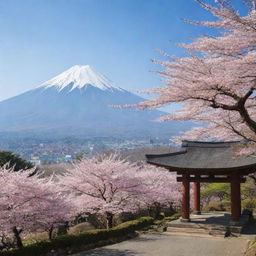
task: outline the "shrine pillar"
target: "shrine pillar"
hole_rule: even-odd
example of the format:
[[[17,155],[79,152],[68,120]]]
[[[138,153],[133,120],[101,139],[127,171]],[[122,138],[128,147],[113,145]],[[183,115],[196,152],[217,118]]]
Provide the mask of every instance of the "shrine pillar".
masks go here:
[[[190,188],[189,175],[187,174],[183,174],[182,177],[182,214],[181,221],[187,222],[190,221]]]
[[[240,177],[237,175],[232,175],[231,178],[231,216],[232,222],[239,222],[239,220],[241,216],[241,199],[240,182]]]
[[[200,182],[194,182],[194,214],[200,215],[201,214],[200,203]],[[197,178],[198,178],[198,176],[194,176]]]

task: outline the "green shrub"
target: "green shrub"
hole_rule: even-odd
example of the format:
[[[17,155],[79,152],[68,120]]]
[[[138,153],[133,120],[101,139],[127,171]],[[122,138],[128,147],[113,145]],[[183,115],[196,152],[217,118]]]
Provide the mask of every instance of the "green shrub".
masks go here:
[[[223,202],[211,201],[205,206],[204,206],[203,210],[206,211],[225,211],[225,208],[223,204],[221,203]]]
[[[162,218],[164,219],[159,220],[155,220],[154,223],[156,225],[160,225],[166,222],[172,221],[180,218],[181,217],[181,213],[179,211],[178,213],[174,213],[173,215],[166,217]]]
[[[231,203],[230,200],[223,200],[221,201],[211,201],[206,205],[203,207],[203,211],[229,211],[231,207]]]
[[[48,236],[49,237],[47,232],[41,232],[43,233],[38,233],[29,235],[24,238],[23,243],[25,245],[33,244],[39,242],[43,241],[48,240]]]
[[[68,232],[68,234],[75,235],[79,235],[79,234],[84,232],[87,231],[95,229],[95,228],[91,223],[87,222],[84,222],[80,223],[72,227],[71,226]]]
[[[181,213],[179,212],[174,214],[171,216],[167,217],[166,216],[164,220],[171,221],[175,220],[181,217]]]
[[[230,196],[230,184],[226,183],[208,183],[204,189],[202,189],[201,195],[203,200],[209,201],[213,198],[219,198],[220,201],[226,199],[228,199]]]
[[[252,210],[256,208],[256,198],[250,198],[242,200],[242,208],[245,209]]]
[[[221,204],[223,207],[225,211],[227,211],[231,209],[231,201],[229,200],[223,200],[222,199]]]
[[[26,246],[24,248],[0,253],[1,256],[37,256],[44,255],[49,252],[53,250],[58,250],[62,249],[66,251],[70,251],[77,252],[85,249],[86,245],[94,244],[98,242],[110,239],[119,238],[129,234],[133,233],[137,230],[145,227],[153,223],[153,218],[149,217],[143,217],[136,220],[126,222],[119,225],[110,229],[104,229],[88,231],[81,233],[78,235],[64,235],[56,238],[51,241],[44,241]]]

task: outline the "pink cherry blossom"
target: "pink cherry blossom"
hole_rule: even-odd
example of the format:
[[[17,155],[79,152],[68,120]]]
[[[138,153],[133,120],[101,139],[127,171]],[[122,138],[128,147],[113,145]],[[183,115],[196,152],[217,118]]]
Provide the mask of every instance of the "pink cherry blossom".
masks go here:
[[[115,154],[106,157],[102,156],[91,159],[84,159],[80,162],[75,164],[69,171],[59,178],[59,183],[62,191],[73,194],[74,200],[76,204],[76,208],[80,213],[84,212],[97,213],[105,215],[107,222],[107,227],[112,227],[113,215],[126,212],[133,212],[141,208],[157,202],[158,203],[168,205],[175,204],[179,199],[179,190],[176,181],[175,176],[170,173],[148,165],[140,165],[126,161]]]
[[[0,184],[1,188],[0,195],[1,200],[0,205],[0,217],[1,235],[12,236],[14,233],[18,246],[22,246],[20,235],[25,235],[29,232],[38,232],[47,231],[51,228],[61,224],[65,221],[68,221],[71,216],[72,208],[72,203],[68,201],[68,197],[63,195],[57,191],[56,186],[52,180],[47,180],[40,178],[39,174],[34,174],[34,169],[22,170],[18,172],[14,172],[12,169],[8,169],[5,167],[0,167]]]
[[[111,228],[113,215],[124,212],[131,212],[136,210],[140,201],[140,197],[143,193],[143,186],[140,179],[136,175],[136,173],[140,167],[135,164],[132,164],[124,160],[120,159],[117,155],[113,154],[108,157],[101,157],[90,159],[85,159],[80,162],[75,164],[70,170],[61,177],[59,183],[63,190],[73,194],[75,203],[76,203],[78,211],[83,212],[97,213],[104,214],[107,218],[107,226]]]
[[[255,98],[256,80],[256,19],[255,0],[247,1],[249,7],[246,15],[242,16],[225,0],[216,0],[217,6],[212,6],[207,4],[200,0],[197,0],[202,7],[209,11],[216,17],[216,21],[206,22],[189,22],[195,25],[199,25],[219,29],[219,35],[215,36],[204,36],[193,40],[192,43],[184,44],[180,44],[186,51],[188,55],[180,58],[172,57],[165,53],[166,61],[154,61],[166,68],[158,73],[165,79],[165,86],[149,90],[148,93],[157,94],[155,98],[146,101],[138,104],[137,107],[141,109],[146,108],[156,108],[164,106],[168,104],[177,103],[181,105],[180,109],[174,113],[165,116],[159,121],[177,120],[181,120],[185,121],[190,120],[203,125],[201,128],[197,127],[177,138],[179,140],[183,139],[210,140],[246,140],[248,144],[241,144],[240,151],[241,154],[251,154],[256,152],[256,102]]]

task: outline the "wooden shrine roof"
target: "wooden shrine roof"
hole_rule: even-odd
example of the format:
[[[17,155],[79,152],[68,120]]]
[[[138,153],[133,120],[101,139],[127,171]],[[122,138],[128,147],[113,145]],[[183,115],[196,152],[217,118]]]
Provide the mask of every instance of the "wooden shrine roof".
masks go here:
[[[213,174],[229,173],[231,172],[242,171],[242,174],[247,174],[252,173],[256,171],[256,156],[238,156],[234,154],[234,147],[240,142],[211,142],[189,141],[183,141],[182,144],[181,150],[176,152],[166,154],[152,155],[146,155],[147,162],[151,164],[169,169],[171,171],[189,171],[196,174],[197,172],[203,174],[209,174],[210,171],[212,175]]]

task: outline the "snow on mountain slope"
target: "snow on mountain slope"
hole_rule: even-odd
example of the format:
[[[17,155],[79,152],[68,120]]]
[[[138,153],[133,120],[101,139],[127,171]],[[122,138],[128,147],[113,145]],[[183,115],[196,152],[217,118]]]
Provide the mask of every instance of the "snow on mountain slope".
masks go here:
[[[72,84],[70,91],[74,90],[76,88],[82,88],[88,85],[91,85],[97,88],[104,90],[118,89],[121,90],[121,88],[115,87],[112,81],[106,77],[102,74],[94,70],[91,66],[87,65],[82,66],[76,65],[42,84],[41,86],[47,88],[52,87],[56,87],[60,91],[62,90],[69,85]]]

